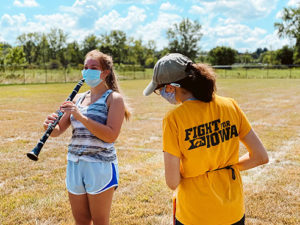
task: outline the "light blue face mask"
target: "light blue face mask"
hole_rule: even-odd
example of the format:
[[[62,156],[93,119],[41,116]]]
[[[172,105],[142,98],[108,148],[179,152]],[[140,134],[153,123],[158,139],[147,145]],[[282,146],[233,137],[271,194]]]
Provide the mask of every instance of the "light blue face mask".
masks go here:
[[[160,91],[161,96],[166,99],[169,103],[173,104],[177,104],[177,101],[175,97],[175,91],[173,92],[167,92],[165,91],[166,87],[163,87]]]
[[[87,70],[82,70],[82,75],[85,80],[86,83],[91,87],[95,87],[102,82],[102,81],[101,77],[100,79],[101,71],[99,70],[85,69]]]

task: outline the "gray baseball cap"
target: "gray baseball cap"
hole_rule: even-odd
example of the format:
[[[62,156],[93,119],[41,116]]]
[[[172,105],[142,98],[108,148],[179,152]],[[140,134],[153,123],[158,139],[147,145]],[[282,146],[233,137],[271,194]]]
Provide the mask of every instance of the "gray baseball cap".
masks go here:
[[[162,84],[166,84],[178,81],[188,76],[188,73],[185,71],[188,64],[193,62],[192,61],[192,60],[185,56],[179,53],[172,53],[165,56],[158,60],[154,67],[154,72],[152,80],[144,90],[143,93],[146,96],[150,95],[153,91],[157,89],[158,86]]]

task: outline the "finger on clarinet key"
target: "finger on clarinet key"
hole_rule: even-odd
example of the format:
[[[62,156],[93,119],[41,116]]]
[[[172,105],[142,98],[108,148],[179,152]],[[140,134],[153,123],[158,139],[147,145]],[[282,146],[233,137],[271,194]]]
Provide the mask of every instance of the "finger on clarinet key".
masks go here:
[[[68,101],[66,101],[60,106],[63,106],[61,107],[70,106],[72,102]]]
[[[65,112],[66,111],[66,107],[65,106],[61,106],[60,109],[61,112]]]
[[[49,115],[47,118],[47,120],[52,121],[56,120],[57,116],[52,114],[53,115]]]
[[[53,117],[56,119],[58,116],[58,114],[57,113],[53,113],[52,116]]]
[[[60,107],[61,112],[62,112],[66,113],[71,111],[72,109],[72,107],[70,106],[61,106],[61,109]]]
[[[44,129],[46,130],[48,127],[49,122],[47,121],[46,120],[43,124]]]

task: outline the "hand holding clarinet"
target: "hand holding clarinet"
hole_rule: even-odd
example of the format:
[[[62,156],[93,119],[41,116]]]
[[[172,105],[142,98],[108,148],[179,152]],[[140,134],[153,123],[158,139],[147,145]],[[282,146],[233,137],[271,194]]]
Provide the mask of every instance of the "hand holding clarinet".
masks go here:
[[[75,119],[80,121],[80,119],[79,118],[83,116],[81,112],[79,111],[77,107],[74,103],[75,102],[69,101],[64,102],[61,106],[60,109],[60,110],[66,114],[71,115],[71,114],[73,115]]]
[[[58,118],[58,113],[53,113],[49,115],[48,115],[46,119],[43,124],[43,126],[45,130],[46,131],[50,125],[51,126],[53,125]],[[55,129],[53,129],[51,136],[56,136],[55,133]]]
[[[43,126],[45,130],[46,131],[50,125],[54,124],[58,117],[58,114],[61,112],[70,116],[71,113],[74,117],[74,118],[78,120],[78,117],[82,116],[82,115],[75,104],[73,102],[69,101],[65,101],[60,107],[60,109],[57,113],[53,113],[49,115],[48,115],[43,124]],[[51,136],[55,137],[57,136],[55,133],[55,128],[52,132]]]

